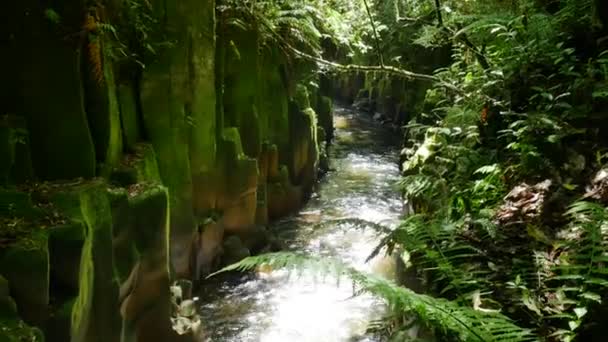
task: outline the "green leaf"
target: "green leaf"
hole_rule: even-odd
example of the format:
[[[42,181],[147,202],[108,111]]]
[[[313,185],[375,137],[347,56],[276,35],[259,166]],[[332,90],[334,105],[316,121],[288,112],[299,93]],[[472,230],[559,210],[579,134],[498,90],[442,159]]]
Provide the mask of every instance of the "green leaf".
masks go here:
[[[45,17],[54,24],[59,24],[61,21],[61,17],[55,10],[51,8],[47,8],[44,12]]]
[[[579,319],[586,315],[588,311],[587,310],[586,308],[582,307],[578,307],[573,310],[576,315]]]
[[[586,292],[582,294],[581,293],[581,297],[586,299],[591,300],[595,302],[600,303],[602,302],[602,297],[598,294],[591,292]]]
[[[595,91],[592,93],[592,97],[595,99],[600,98],[604,98],[608,97],[608,90],[597,90],[599,91]]]
[[[568,325],[570,329],[570,330],[574,331],[575,330],[580,326],[580,322],[578,321],[570,321],[569,320]]]

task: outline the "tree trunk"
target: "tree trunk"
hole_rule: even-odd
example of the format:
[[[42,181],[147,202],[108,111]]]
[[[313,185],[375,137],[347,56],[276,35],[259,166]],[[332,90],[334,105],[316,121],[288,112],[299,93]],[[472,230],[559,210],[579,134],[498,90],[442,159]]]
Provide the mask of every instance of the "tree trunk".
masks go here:
[[[438,22],[438,26],[441,27],[443,26],[443,20],[441,10],[441,5],[440,0],[435,0],[436,14]]]

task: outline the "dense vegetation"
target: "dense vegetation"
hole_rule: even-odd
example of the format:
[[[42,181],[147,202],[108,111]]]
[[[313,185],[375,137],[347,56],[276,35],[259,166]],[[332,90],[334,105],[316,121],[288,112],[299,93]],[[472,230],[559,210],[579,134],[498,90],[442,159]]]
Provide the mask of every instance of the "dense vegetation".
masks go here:
[[[351,277],[361,289],[383,297],[390,304],[391,314],[373,328],[401,342],[415,314],[419,323],[430,328],[440,340],[518,341],[539,339],[561,341],[601,339],[607,298],[608,225],[608,171],[604,170],[607,154],[605,109],[608,101],[608,12],[603,1],[581,0],[544,1],[540,0],[457,0],[319,1],[225,1],[224,6],[241,12],[234,24],[255,26],[269,40],[279,43],[290,58],[317,63],[321,73],[347,72],[365,78],[363,95],[382,99],[384,86],[402,78],[425,93],[423,100],[409,103],[412,108],[406,116],[402,192],[415,211],[381,241],[374,253],[397,252],[423,283],[427,293],[420,295],[408,289],[335,264],[285,253],[248,258],[228,269],[250,269],[260,264],[300,268],[315,267]],[[420,51],[449,51],[448,57],[432,65],[419,57]]]

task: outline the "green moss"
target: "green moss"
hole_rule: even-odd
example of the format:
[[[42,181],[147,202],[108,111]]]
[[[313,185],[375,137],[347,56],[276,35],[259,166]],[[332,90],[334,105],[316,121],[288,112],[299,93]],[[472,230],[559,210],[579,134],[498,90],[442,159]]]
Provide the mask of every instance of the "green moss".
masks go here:
[[[70,341],[73,307],[74,309],[75,298],[71,298],[57,305],[54,309],[49,320],[49,323],[45,332],[47,341]]]
[[[193,174],[207,173],[213,169],[216,163],[216,103],[215,60],[215,20],[214,15],[215,11],[213,2],[192,2],[188,5],[199,9],[195,12],[187,12],[188,17],[192,20],[192,27],[203,33],[196,36],[190,36],[190,44],[187,48],[192,49],[189,58],[191,58],[191,65],[194,69],[190,71],[191,75],[197,75],[193,77],[191,102],[186,113],[191,119],[192,123],[190,131],[190,161]],[[186,32],[191,32],[191,27],[185,27]]]
[[[225,33],[223,41],[226,57],[224,73],[224,92],[223,96],[224,120],[226,126],[238,127],[241,135],[244,153],[251,157],[257,157],[261,149],[262,135],[261,130],[264,125],[260,123],[259,116],[259,61],[257,32],[251,30],[245,31],[233,25]]]
[[[17,317],[17,307],[15,302],[10,296],[10,292],[8,280],[1,275],[0,276],[0,319],[9,319]]]
[[[29,136],[24,118],[18,116],[7,116],[0,117],[0,158],[3,162],[0,166],[0,186],[5,186],[11,183],[21,183],[33,179],[33,169],[31,164],[31,160]]]
[[[22,321],[17,319],[12,319],[10,320],[4,320],[0,321],[0,341],[5,342],[44,342],[44,337],[43,333],[39,329],[31,327],[27,325]]]
[[[279,175],[278,179],[276,179],[274,183],[285,185],[290,183],[289,168],[285,165],[280,165],[279,170]]]
[[[69,333],[72,341],[117,341],[120,328],[118,297],[118,287],[114,275],[113,237],[112,233],[113,219],[106,184],[103,180],[88,182],[80,182],[49,185],[46,189],[48,198],[56,210],[67,216],[70,221],[64,225],[48,229],[50,257],[53,262],[51,273],[55,290],[61,288],[61,292],[55,293],[55,297],[58,301],[75,298],[70,321]],[[58,330],[53,333],[63,337],[67,332]]]
[[[298,84],[296,87],[296,91],[294,99],[300,109],[303,110],[311,107],[311,104],[308,90],[305,85]]]
[[[49,229],[49,252],[51,268],[50,270],[51,282],[55,286],[61,288],[63,293],[72,296],[78,295],[79,281],[80,260],[86,236],[85,226],[78,221]]]
[[[8,184],[10,174],[14,164],[15,160],[15,138],[12,129],[7,126],[9,125],[3,125],[2,122],[3,120],[0,119],[0,160],[4,161],[0,165],[0,186]]]
[[[120,166],[113,171],[110,177],[111,181],[122,186],[128,186],[133,184],[146,182],[157,183],[161,182],[160,172],[158,167],[155,150],[150,144],[139,143],[134,146],[132,154],[124,156]]]
[[[80,200],[81,216],[86,228],[86,238],[83,248],[80,267],[79,294],[72,313],[72,341],[109,341],[118,340],[120,328],[120,319],[115,313],[119,312],[118,299],[118,287],[114,278],[113,252],[112,245],[112,220],[110,204],[105,191],[105,183],[93,183],[76,188],[72,193],[77,194]]]
[[[331,98],[325,96],[321,96],[318,104],[318,108],[316,111],[318,115],[318,122],[319,126],[323,128],[326,134],[325,139],[321,139],[321,140],[329,142],[333,139],[334,134],[333,115],[333,104]]]
[[[220,151],[223,158],[223,165],[225,185],[221,191],[226,195],[238,195],[256,186],[258,174],[258,169],[257,160],[247,157],[242,150],[239,131],[234,127],[224,129],[224,135],[220,145]]]
[[[260,129],[261,139],[277,145],[282,155],[288,155],[289,137],[288,93],[286,81],[282,75],[285,63],[281,54],[277,48],[264,50],[265,53],[261,56],[260,65],[261,70],[258,91],[259,95],[258,114],[258,119],[260,123]]]
[[[80,276],[79,283],[79,293],[77,298],[73,305],[73,309],[71,313],[70,335],[73,341],[86,341],[88,334],[89,326],[93,324],[94,316],[92,312],[93,301],[94,283],[95,278],[94,273],[94,266],[92,252],[93,246],[93,242],[90,238],[85,240],[81,257],[79,271]]]
[[[108,195],[110,202],[112,215],[114,260],[115,274],[119,282],[123,282],[127,279],[136,263],[138,257],[138,253],[134,241],[136,237],[133,231],[133,225],[134,217],[130,206],[128,193],[125,189],[119,188],[109,190]]]
[[[237,160],[240,158],[244,157],[244,154],[238,128],[234,127],[230,127],[223,130],[223,137],[220,148],[220,154],[225,157],[228,164]]]
[[[171,231],[173,235],[174,248],[171,250],[176,254],[171,258],[182,267],[187,264],[187,258],[180,248],[189,243],[185,240],[190,238],[196,227],[192,207],[193,195],[192,172],[190,165],[190,158],[189,135],[191,127],[185,120],[183,94],[176,94],[171,82],[170,76],[173,71],[170,67],[173,60],[180,65],[188,65],[187,61],[167,53],[167,55],[161,54],[158,62],[149,64],[144,73],[141,90],[142,112],[147,133],[156,154],[159,169],[163,184],[168,187],[170,193],[171,221]],[[181,47],[176,51],[171,50],[173,54],[181,51]],[[184,75],[188,74],[184,70]]]
[[[168,187],[171,195],[171,230],[175,244],[173,260],[182,267],[186,260],[182,255],[183,246],[195,230],[194,209],[203,211],[207,208],[193,208],[193,187],[197,186],[197,191],[206,191],[204,182],[193,183],[193,175],[198,182],[213,172],[216,162],[216,134],[215,41],[215,10],[213,2],[188,0],[180,2],[151,1],[155,18],[162,18],[159,40],[172,42],[171,49],[160,49],[155,56],[146,61],[146,66],[141,84],[141,98],[143,118],[147,136],[154,146],[163,183]],[[197,200],[197,204],[210,202]]]
[[[24,320],[30,324],[42,327],[47,317],[47,308],[49,301],[49,266],[48,239],[45,231],[36,231],[28,236],[21,237],[18,241],[9,246],[0,257],[0,273],[4,275],[9,282],[11,293],[18,306],[20,315]]]
[[[42,211],[34,206],[32,200],[30,193],[13,190],[0,190],[0,219],[3,217],[7,218],[16,217],[22,217],[34,219],[38,218],[42,216]]]
[[[155,252],[151,250],[158,246],[166,246],[169,238],[163,232],[166,228],[166,223],[168,219],[168,194],[167,189],[159,185],[155,185],[151,184],[144,187],[141,192],[136,194],[129,199],[129,203],[134,222],[134,237],[138,251],[144,253]]]
[[[120,115],[112,62],[106,51],[108,43],[104,41],[100,43],[103,54],[103,80],[97,80],[93,71],[85,74],[86,107],[87,113],[96,153],[96,158],[100,166],[99,175],[108,176],[113,168],[117,165],[120,159],[123,146]],[[94,70],[94,66],[87,64],[85,69]]]
[[[290,125],[291,151],[289,163],[288,163],[293,184],[299,185],[303,185],[307,191],[311,188],[316,178],[319,155],[317,136],[317,123],[316,114],[313,109],[309,107],[304,110],[300,110],[295,102],[292,102],[290,106]]]
[[[31,139],[33,163],[38,177],[45,180],[66,179],[81,177],[94,177],[96,172],[95,150],[91,136],[83,103],[81,68],[81,51],[62,40],[42,34],[37,41],[27,45],[36,50],[27,53],[35,59],[24,63],[31,66],[22,69],[21,87],[25,92],[24,97],[36,100],[24,101],[20,110],[26,117]],[[36,57],[44,55],[43,59]]]
[[[123,141],[126,148],[130,150],[134,150],[136,143],[141,139],[140,122],[138,122],[137,103],[136,95],[131,84],[119,84],[116,89],[117,89],[118,102],[120,111],[120,116],[122,125]]]

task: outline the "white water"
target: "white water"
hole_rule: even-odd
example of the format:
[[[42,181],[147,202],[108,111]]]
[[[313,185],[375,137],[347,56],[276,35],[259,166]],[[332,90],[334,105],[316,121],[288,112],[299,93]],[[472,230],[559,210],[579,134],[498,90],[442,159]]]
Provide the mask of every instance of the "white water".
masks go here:
[[[382,257],[365,264],[367,257],[379,240],[374,230],[349,224],[318,224],[342,218],[357,218],[387,225],[394,225],[400,216],[401,202],[394,185],[398,178],[397,153],[394,142],[390,141],[393,135],[364,115],[339,107],[336,111],[336,137],[332,147],[332,171],[320,182],[313,197],[298,215],[278,223],[273,228],[287,244],[289,250],[307,252],[314,255],[338,259],[364,271],[391,275],[392,267],[388,260]],[[206,341],[231,342],[379,342],[379,338],[365,334],[368,323],[381,317],[384,309],[382,302],[368,295],[353,297],[352,284],[345,278],[339,283],[332,277],[314,279],[310,276],[290,276],[282,270],[253,275],[227,276],[216,280],[203,289],[200,311],[207,334]]]

